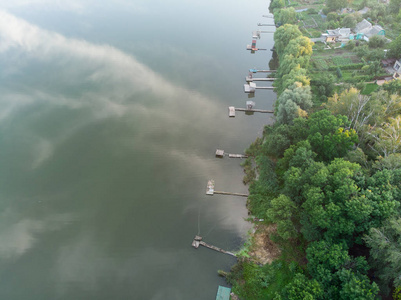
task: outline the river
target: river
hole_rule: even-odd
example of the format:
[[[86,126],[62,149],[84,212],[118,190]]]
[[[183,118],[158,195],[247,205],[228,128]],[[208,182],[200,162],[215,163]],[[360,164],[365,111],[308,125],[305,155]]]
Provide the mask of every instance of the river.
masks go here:
[[[248,68],[267,68],[271,51],[260,51],[252,55],[245,49],[258,22],[271,23],[271,19],[262,18],[268,11],[269,2],[264,0],[212,1],[171,0],[167,1],[123,0],[108,1],[82,0],[14,0],[0,0],[0,298],[9,300],[77,299],[214,299],[218,285],[228,285],[217,274],[218,269],[228,270],[235,262],[234,258],[205,248],[193,249],[190,243],[199,230],[206,242],[230,251],[239,250],[251,225],[244,220],[247,216],[244,198],[219,195],[205,196],[207,179],[215,179],[217,190],[246,193],[240,159],[214,158],[216,147],[231,153],[242,153],[272,120],[268,114],[245,115],[239,112],[235,118],[228,118],[228,106],[244,107],[248,96],[242,92]],[[253,99],[259,109],[271,109],[276,97],[272,91],[260,90]],[[269,49],[273,46],[272,34],[263,34],[257,46]]]

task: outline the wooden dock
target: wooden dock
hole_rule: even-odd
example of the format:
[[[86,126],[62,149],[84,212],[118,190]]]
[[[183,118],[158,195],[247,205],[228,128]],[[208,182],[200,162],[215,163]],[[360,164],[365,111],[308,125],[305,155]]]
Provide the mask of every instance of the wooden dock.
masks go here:
[[[246,78],[246,82],[259,81],[274,81],[277,79],[275,78],[252,78],[254,77],[247,76]]]
[[[276,27],[276,25],[274,24],[267,24],[257,23],[257,26],[272,26]]]
[[[249,72],[255,73],[262,72],[260,73],[265,73],[276,72],[276,70],[263,70],[253,69],[249,69]]]
[[[275,112],[271,110],[253,109],[241,108],[229,107],[229,117],[235,117],[235,111],[241,111],[251,113],[257,112],[260,113],[273,113]]]
[[[214,196],[213,195],[215,194],[230,195],[237,196],[246,197],[250,196],[248,194],[236,193],[229,192],[217,191],[214,190],[215,186],[214,180],[210,179],[207,184],[206,193],[208,195]]]
[[[223,158],[224,156],[228,156],[230,158],[246,158],[249,156],[242,154],[233,154],[225,153],[225,151],[220,149],[216,149],[215,157],[216,155],[216,157]]]
[[[229,117],[235,117],[235,107],[231,106],[229,108]]]
[[[224,250],[215,246],[211,245],[208,244],[203,241],[202,242],[202,237],[201,237],[197,235],[194,238],[193,243],[192,241],[192,246],[197,249],[199,246],[203,246],[210,249],[226,254],[236,257],[236,256],[234,253],[227,251]]]
[[[252,112],[268,113],[274,113],[274,111],[270,110],[254,109],[239,108],[235,108],[236,111]]]
[[[247,197],[250,195],[246,194],[238,193],[228,192],[218,191],[214,191],[214,194],[228,195],[237,196],[243,197]]]
[[[274,88],[273,86],[267,87],[258,87],[255,82],[250,82],[245,84],[244,85],[244,92],[247,93],[255,93],[256,89],[264,89],[273,90]]]

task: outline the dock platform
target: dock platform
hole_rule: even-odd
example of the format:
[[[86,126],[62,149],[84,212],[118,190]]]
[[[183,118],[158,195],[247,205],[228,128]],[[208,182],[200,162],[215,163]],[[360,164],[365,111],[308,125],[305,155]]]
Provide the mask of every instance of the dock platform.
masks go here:
[[[215,194],[230,195],[237,196],[246,197],[250,196],[248,194],[236,193],[231,192],[217,191],[214,190],[215,186],[214,179],[213,181],[212,179],[208,181],[206,190],[206,194],[209,195],[213,196]]]
[[[223,158],[224,156],[228,156],[230,158],[246,158],[249,156],[242,154],[235,154],[225,153],[225,151],[221,149],[216,149],[216,151],[215,156],[219,158]]]
[[[229,117],[235,117],[235,111],[241,111],[251,113],[257,112],[260,113],[274,113],[274,111],[270,110],[255,109],[239,108],[231,107],[229,108],[234,108],[229,110]]]
[[[231,288],[220,286],[219,285],[216,297],[216,300],[230,300]]]
[[[261,81],[270,81],[268,82],[274,81],[277,79],[275,78],[255,78],[248,76],[245,78],[246,82]]]
[[[199,246],[203,246],[212,250],[214,250],[218,252],[230,255],[235,257],[237,256],[233,253],[228,251],[226,251],[218,247],[208,244],[203,241],[202,242],[202,237],[196,235],[194,238],[193,243],[192,241],[192,246],[197,249]]]

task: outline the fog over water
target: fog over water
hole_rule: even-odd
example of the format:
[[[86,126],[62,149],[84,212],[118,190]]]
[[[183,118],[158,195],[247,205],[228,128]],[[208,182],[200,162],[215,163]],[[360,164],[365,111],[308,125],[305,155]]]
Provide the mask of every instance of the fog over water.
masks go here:
[[[260,51],[252,55],[245,49],[258,22],[273,22],[261,16],[268,13],[268,1],[173,1],[117,0],[105,2],[92,0],[0,0],[0,299],[214,299],[218,285],[228,285],[216,275],[218,269],[228,270],[236,259],[207,249],[192,249],[191,242],[198,229],[206,242],[230,251],[239,250],[250,227],[244,198],[218,195],[205,196],[206,182],[213,177],[219,190],[247,193],[247,187],[242,184],[241,160],[214,158],[216,147],[232,153],[242,153],[272,120],[268,114],[248,116],[238,112],[236,118],[228,118],[228,106],[244,107],[247,97],[243,92],[243,84],[249,68],[267,68],[271,51]],[[253,99],[259,109],[271,109],[276,97],[271,91],[259,90]],[[257,47],[270,49],[273,45],[272,34],[262,34]]]

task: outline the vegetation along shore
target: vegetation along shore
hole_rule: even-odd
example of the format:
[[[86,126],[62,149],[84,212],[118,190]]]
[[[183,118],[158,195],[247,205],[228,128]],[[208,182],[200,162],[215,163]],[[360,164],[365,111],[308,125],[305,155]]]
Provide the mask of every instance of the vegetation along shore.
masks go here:
[[[239,255],[238,263],[225,275],[239,299],[309,299],[401,299],[401,70],[401,0],[319,0],[272,0],[269,9],[273,13],[277,28],[274,35],[275,51],[269,68],[276,70],[274,85],[278,98],[274,108],[275,123],[264,128],[263,136],[255,141],[246,152],[248,156],[243,165],[245,172],[244,182],[249,185],[248,209],[255,221],[255,232]]]

